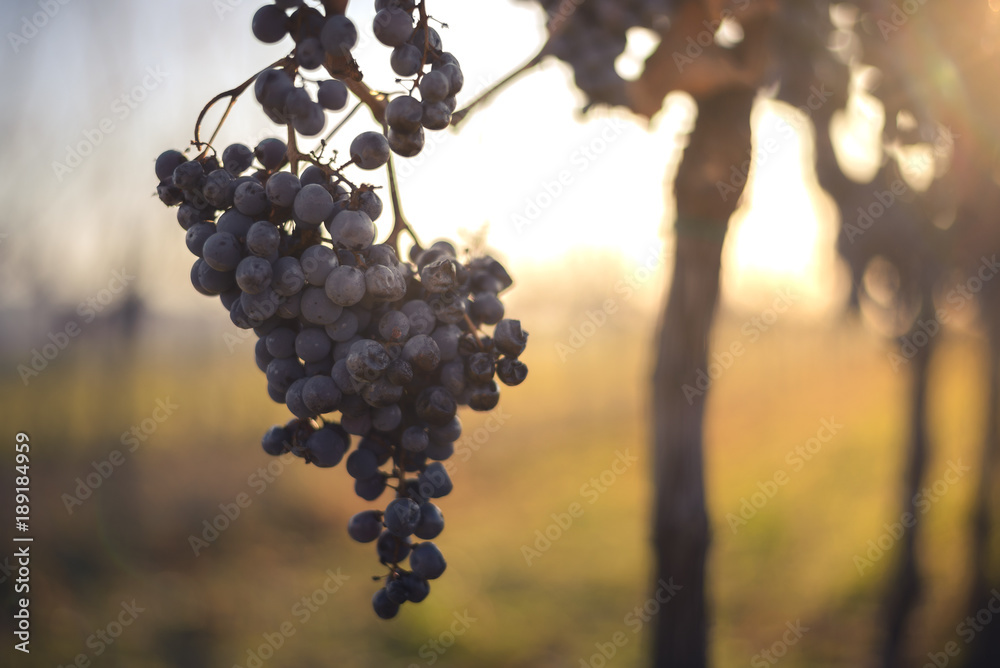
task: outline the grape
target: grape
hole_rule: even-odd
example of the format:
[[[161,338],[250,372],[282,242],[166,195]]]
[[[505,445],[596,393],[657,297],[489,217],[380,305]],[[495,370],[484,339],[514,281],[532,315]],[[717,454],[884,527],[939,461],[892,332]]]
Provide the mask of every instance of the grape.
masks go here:
[[[423,451],[429,446],[429,438],[425,430],[418,426],[412,426],[403,431],[401,438],[401,444],[403,448],[408,451],[418,453]]]
[[[254,14],[252,22],[252,31],[255,37],[265,43],[275,43],[281,40],[287,33],[288,19],[283,9],[275,5],[264,5]]]
[[[283,109],[284,111],[284,116],[293,121],[302,118],[309,116],[314,103],[305,89],[300,87],[296,87],[286,97]]]
[[[395,47],[390,55],[390,66],[395,73],[402,77],[410,77],[415,75],[420,69],[422,54],[422,50],[413,45],[408,43]]]
[[[283,110],[287,99],[294,89],[293,80],[281,69],[269,69],[262,72],[256,79],[254,85],[254,94],[259,103],[266,108]],[[260,160],[260,156],[256,157]]]
[[[203,290],[212,295],[219,294],[226,291],[232,287],[234,283],[233,271],[220,271],[213,268],[206,262],[202,261],[198,270],[198,281]]]
[[[361,498],[368,501],[374,501],[384,492],[387,487],[387,481],[386,477],[380,475],[364,480],[356,480],[354,485],[355,493]]]
[[[187,161],[187,158],[180,152],[176,150],[166,150],[157,157],[155,164],[155,173],[158,180],[162,181],[172,176],[176,168],[181,164]]]
[[[440,577],[446,569],[446,563],[443,556],[435,544],[431,542],[424,542],[418,544],[412,549],[409,560],[412,571],[416,574],[428,580]]]
[[[298,259],[288,256],[278,258],[274,266],[273,275],[273,288],[277,294],[284,296],[290,296],[299,293],[303,288],[305,284],[305,278],[303,269]]]
[[[402,353],[402,359],[410,364],[416,369],[426,372],[433,371],[440,363],[440,349],[432,337],[424,334],[417,334],[405,343]]]
[[[350,520],[348,526],[348,533],[352,539],[362,543],[368,543],[376,540],[382,532],[383,525],[381,517],[382,512],[373,510],[367,510],[355,514]]]
[[[332,341],[337,342],[345,342],[349,340],[357,334],[359,327],[357,316],[351,311],[345,309],[337,320],[332,324],[326,326],[325,331]]]
[[[183,188],[193,188],[197,186],[200,180],[204,175],[204,170],[201,164],[196,161],[188,161],[179,164],[174,170],[172,176],[173,183],[176,187]]]
[[[269,205],[264,188],[259,182],[253,181],[248,181],[237,186],[234,195],[234,200],[235,208],[240,212],[249,216],[258,216],[262,214],[267,210]]]
[[[359,197],[359,210],[365,213],[373,221],[377,220],[380,216],[383,210],[383,205],[381,199],[374,191],[369,190],[361,193]]]
[[[373,608],[378,617],[385,619],[389,619],[394,618],[398,613],[400,605],[390,599],[386,589],[382,588],[377,591],[373,597],[372,602]]]
[[[301,184],[296,176],[288,172],[277,172],[270,177],[267,182],[265,188],[268,200],[275,205],[283,207],[291,207],[297,195],[301,189]]]
[[[320,40],[314,37],[308,37],[297,44],[295,51],[296,60],[304,69],[311,70],[318,68],[322,65],[325,58],[325,53]]]
[[[413,20],[412,13],[398,8],[391,7],[378,11],[373,22],[373,33],[380,42],[386,46],[397,47],[405,43],[413,33]]]
[[[455,417],[457,409],[457,403],[455,399],[446,388],[439,386],[431,386],[422,390],[418,396],[415,404],[417,416],[422,420],[432,425],[443,425]]]
[[[358,211],[345,210],[335,216],[330,227],[331,237],[334,243],[349,250],[362,251],[370,247],[374,241],[375,233],[375,227],[371,219],[364,212]]]
[[[378,379],[386,369],[391,361],[382,344],[369,339],[362,339],[353,343],[346,359],[347,369],[355,380],[372,382]]]
[[[379,168],[387,163],[389,156],[389,148],[387,140],[380,132],[367,131],[358,135],[351,144],[350,151],[351,158],[358,167],[365,170],[371,170]]]
[[[409,96],[399,96],[391,100],[386,107],[385,116],[387,124],[394,130],[404,133],[411,133],[417,131],[421,128],[421,121],[423,113],[423,107],[419,101]]]
[[[266,348],[269,354],[278,359],[283,359],[295,357],[295,344],[297,333],[293,330],[286,327],[278,327],[268,333],[264,339]]]
[[[379,333],[381,337],[387,341],[406,341],[410,327],[410,322],[406,315],[397,310],[392,310],[384,314],[379,322]]]
[[[424,578],[412,572],[403,572],[400,577],[400,582],[402,582],[407,592],[408,600],[415,603],[421,602],[429,595],[430,587],[428,581]]]
[[[312,324],[325,325],[331,324],[339,318],[342,312],[342,307],[329,299],[322,288],[311,286],[304,289],[301,302],[301,312],[304,319]]]
[[[207,240],[217,232],[216,224],[209,222],[204,223],[197,223],[189,228],[186,235],[186,243],[188,248],[195,256],[202,257],[203,253],[203,248]]]
[[[309,136],[315,136],[321,133],[325,127],[326,117],[324,112],[322,106],[317,103],[311,102],[307,114],[298,116],[293,119],[293,126],[296,132],[302,135]]]
[[[476,294],[470,308],[470,316],[474,319],[480,322],[491,325],[497,324],[503,318],[504,312],[504,308],[502,303],[495,294],[486,292]]]
[[[290,440],[290,436],[285,428],[280,426],[274,426],[262,437],[262,447],[267,454],[274,456],[278,456],[286,452]]]
[[[470,408],[479,411],[485,411],[492,410],[499,403],[499,389],[495,381],[490,380],[487,384],[474,386],[468,402]]]
[[[389,406],[378,407],[373,411],[372,416],[373,428],[379,431],[386,432],[391,432],[399,426],[402,420],[402,412],[398,404],[387,405]]]
[[[343,15],[335,15],[327,18],[320,35],[323,48],[332,55],[339,56],[350,52],[357,43],[358,35],[357,30],[352,21]]]
[[[234,236],[227,232],[216,232],[203,243],[202,257],[209,266],[215,270],[224,272],[234,270],[241,260],[240,244]]]
[[[325,80],[320,82],[318,86],[317,101],[325,108],[334,111],[338,111],[342,109],[346,106],[348,98],[348,91],[347,87],[343,82],[336,80]]]
[[[449,94],[450,81],[447,72],[440,70],[433,70],[423,76],[419,85],[419,89],[422,99],[426,102],[439,102],[445,99]]]
[[[307,452],[306,457],[307,461],[321,468],[335,467],[343,458],[348,446],[348,442],[344,436],[330,425],[317,430],[306,440],[305,447]],[[303,384],[302,394],[304,399],[310,382],[317,379],[310,379]]]
[[[444,102],[439,102],[429,103],[425,101],[423,104],[422,126],[430,130],[442,130],[448,127],[451,122],[451,111]]]
[[[447,93],[441,98],[449,97],[453,97],[459,93],[464,85],[464,76],[459,66],[454,63],[449,63],[442,66],[438,69],[432,71],[432,75],[435,72],[444,74],[448,83]]]
[[[298,357],[305,362],[313,362],[318,361],[329,355],[332,349],[332,344],[329,338],[323,329],[317,328],[304,328],[298,334],[295,340],[295,352]]]
[[[330,271],[325,284],[325,292],[332,302],[341,306],[351,306],[361,301],[365,293],[365,278],[363,273],[355,267],[342,265]]]
[[[229,209],[220,216],[217,225],[218,231],[232,234],[240,245],[244,244],[248,233],[253,224],[253,219],[234,209]]]
[[[437,537],[444,530],[444,518],[439,508],[429,501],[423,503],[420,507],[420,513],[421,517],[420,522],[414,532],[415,536],[423,540],[431,540]]]
[[[275,426],[270,428],[261,440],[261,444],[264,448],[264,452],[275,457],[283,454],[288,451],[289,442],[290,438],[288,432],[284,427]]]
[[[516,359],[504,357],[497,364],[496,373],[497,377],[505,384],[509,386],[515,386],[520,384],[526,379],[528,371],[527,366],[522,362]]]
[[[419,28],[415,29],[411,36],[407,41],[422,50],[427,46],[433,52],[438,52],[442,49],[442,44],[440,36],[434,28],[429,27],[427,28]]]
[[[422,493],[431,498],[439,498],[448,495],[452,490],[452,483],[443,465],[439,462],[435,462],[428,465],[424,471],[419,475],[418,480],[419,487]]]
[[[257,222],[252,225],[247,234],[246,244],[251,253],[260,257],[268,257],[278,252],[281,234],[277,227],[267,221],[262,221]]]
[[[285,395],[285,403],[289,411],[297,417],[305,419],[313,416],[310,410],[305,405],[302,399],[302,391],[307,381],[305,378],[300,378],[292,383],[289,387]]]
[[[459,342],[462,332],[455,324],[444,324],[435,328],[431,336],[438,345],[440,357],[443,362],[453,361],[459,354]]]
[[[334,201],[332,195],[322,185],[310,184],[301,188],[294,200],[294,211],[296,218],[308,224],[317,226],[333,213],[334,207]]]
[[[388,142],[392,151],[403,157],[413,157],[420,153],[424,145],[424,140],[423,127],[412,133],[403,133],[390,128],[387,137]]]
[[[337,408],[342,395],[334,380],[328,375],[317,375],[308,379],[302,390],[302,399],[306,407],[318,414],[323,414],[331,412]]]
[[[346,465],[347,471],[350,476],[358,480],[368,479],[378,475],[378,464],[376,455],[369,450],[360,450],[356,450],[348,457]]]
[[[336,253],[329,247],[320,245],[310,247],[303,252],[300,261],[306,282],[314,286],[324,286],[328,276],[333,269],[337,268],[339,264]]]
[[[300,176],[300,182],[303,187],[308,185],[315,184],[328,187],[331,182],[330,176],[322,169],[315,165],[310,165],[305,168]]]
[[[287,145],[279,139],[273,138],[266,138],[259,143],[255,149],[254,154],[258,161],[268,170],[274,170],[279,168],[286,158],[287,149]]]
[[[272,265],[266,260],[256,256],[248,256],[240,261],[236,269],[235,277],[237,285],[246,293],[253,294],[260,293],[270,286],[272,279]]]
[[[528,333],[522,330],[520,322],[516,320],[504,319],[499,322],[494,331],[494,341],[498,350],[512,357],[517,357],[524,351],[527,341]]]
[[[238,176],[251,167],[253,159],[253,153],[248,147],[243,144],[236,143],[228,146],[223,152],[222,157],[223,166],[225,170],[235,177]]]
[[[420,506],[412,500],[407,498],[397,498],[390,502],[386,508],[384,515],[384,522],[387,531],[400,538],[405,538],[413,533],[420,524]]]

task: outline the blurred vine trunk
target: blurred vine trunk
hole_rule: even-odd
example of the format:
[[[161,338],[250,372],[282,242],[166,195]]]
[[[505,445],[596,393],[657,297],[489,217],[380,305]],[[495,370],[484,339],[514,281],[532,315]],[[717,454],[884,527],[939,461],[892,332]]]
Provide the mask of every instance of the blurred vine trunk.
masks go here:
[[[707,608],[706,571],[710,534],[706,504],[703,447],[703,423],[708,388],[699,377],[707,372],[709,337],[718,299],[721,253],[729,219],[737,205],[741,188],[723,197],[717,184],[729,184],[732,165],[742,164],[751,148],[750,113],[756,92],[751,89],[729,90],[699,102],[699,112],[675,180],[676,218],[676,255],[669,295],[660,329],[653,390],[655,486],[654,537],[656,560],[656,593],[670,583],[680,588],[655,619],[653,665],[657,668],[695,668],[707,665],[708,614]]]
[[[904,668],[908,665],[905,641],[907,623],[922,591],[922,582],[918,565],[917,546],[921,524],[920,515],[916,503],[927,467],[929,452],[928,413],[927,393],[929,382],[929,368],[937,338],[929,337],[927,345],[920,347],[910,361],[911,371],[909,382],[909,435],[910,439],[906,453],[903,486],[903,513],[914,518],[914,524],[905,531],[900,541],[900,554],[889,584],[885,601],[885,634],[881,664],[886,668]],[[934,319],[933,303],[925,302],[926,306],[919,319]],[[909,331],[910,335],[920,330],[915,326]]]

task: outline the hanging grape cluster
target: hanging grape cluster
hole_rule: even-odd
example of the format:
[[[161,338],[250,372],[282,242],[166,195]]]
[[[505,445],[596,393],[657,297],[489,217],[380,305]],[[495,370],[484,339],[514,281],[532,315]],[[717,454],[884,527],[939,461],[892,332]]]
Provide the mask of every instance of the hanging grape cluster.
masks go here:
[[[575,84],[588,96],[590,103],[628,106],[625,82],[615,69],[615,61],[626,49],[626,31],[635,27],[659,30],[667,21],[678,0],[541,0],[532,0],[543,7],[548,17],[549,39],[547,47],[549,53],[570,65],[574,71]]]
[[[164,151],[155,162],[159,198],[174,207],[194,260],[190,279],[196,291],[219,298],[235,326],[256,333],[255,356],[271,399],[286,406],[295,418],[266,432],[262,448],[274,457],[289,452],[320,468],[334,467],[343,461],[358,496],[372,502],[391,489],[395,492],[383,510],[366,510],[351,518],[347,533],[358,542],[374,542],[379,561],[387,568],[372,603],[378,617],[393,618],[402,603],[422,601],[447,564],[433,541],[445,527],[442,513],[433,501],[448,494],[453,486],[444,465],[462,431],[459,406],[487,412],[499,403],[499,383],[518,386],[528,375],[521,358],[528,336],[517,320],[507,319],[499,296],[513,281],[500,262],[488,256],[462,257],[447,240],[422,249],[398,208],[390,152],[409,158],[423,147],[423,131],[447,128],[463,78],[457,59],[445,52],[421,2],[377,0],[373,32],[379,41],[392,48],[391,63],[408,92],[391,98],[350,85],[362,78],[351,52],[359,37],[355,25],[342,12],[347,3],[324,2],[326,13],[294,0],[265,5],[253,16],[253,34],[269,44],[291,35],[295,51],[238,88],[221,95],[234,101],[250,84],[267,117],[288,129],[288,141],[269,137],[253,147],[232,143],[218,157],[210,142],[193,142],[202,152],[191,160],[178,150]],[[302,154],[296,140],[322,133],[329,113],[346,109],[353,90],[385,122],[384,132],[364,131],[349,144],[350,159],[340,166],[325,157],[326,139],[317,152]],[[389,165],[395,223],[386,243],[375,243],[383,203],[373,186],[352,183],[350,170],[373,170]],[[405,230],[415,239],[407,260],[398,256],[398,234]],[[300,72],[323,66],[333,78],[309,83]]]

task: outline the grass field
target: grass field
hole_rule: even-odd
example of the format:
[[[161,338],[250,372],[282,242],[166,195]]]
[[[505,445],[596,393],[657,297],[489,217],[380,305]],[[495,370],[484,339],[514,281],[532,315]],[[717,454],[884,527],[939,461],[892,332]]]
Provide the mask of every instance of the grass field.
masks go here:
[[[555,346],[569,337],[564,317],[532,329],[529,382],[504,394],[495,416],[465,414],[465,435],[454,461],[455,492],[441,503],[449,527],[438,541],[450,564],[426,603],[405,607],[397,621],[381,623],[369,610],[377,564],[372,546],[351,543],[344,529],[350,515],[371,505],[356,498],[344,469],[318,470],[292,458],[271,460],[258,447],[260,433],[286,413],[268,400],[248,342],[229,353],[219,331],[211,330],[197,350],[180,356],[177,345],[145,344],[109,351],[82,340],[26,389],[15,376],[3,385],[4,426],[30,433],[34,460],[33,665],[68,665],[82,653],[97,666],[355,666],[598,666],[596,645],[623,631],[626,642],[606,665],[643,666],[649,640],[635,612],[650,596],[648,432],[651,320],[637,310],[622,313],[563,361]],[[880,597],[894,557],[892,546],[861,575],[855,563],[900,515],[906,372],[894,373],[882,342],[858,326],[780,322],[755,341],[713,385],[707,420],[707,473],[714,538],[711,562],[714,665],[751,665],[756,654],[781,639],[788,623],[807,629],[781,660],[782,666],[867,666],[878,642]],[[958,458],[973,468],[931,503],[920,548],[929,585],[912,628],[912,649],[920,657],[952,638],[965,582],[967,511],[974,487],[983,413],[980,341],[949,334],[933,366],[932,455],[927,482],[938,481]],[[65,496],[117,450],[121,461],[90,495],[67,510]],[[713,346],[720,350],[742,337],[743,315],[722,313]],[[114,623],[134,598],[135,620],[120,628]],[[122,631],[109,645],[93,633]],[[122,438],[134,424],[144,439]],[[745,499],[748,519],[734,525]],[[224,531],[204,533],[213,518]],[[808,461],[794,450],[813,446]],[[191,536],[203,539],[196,556]]]

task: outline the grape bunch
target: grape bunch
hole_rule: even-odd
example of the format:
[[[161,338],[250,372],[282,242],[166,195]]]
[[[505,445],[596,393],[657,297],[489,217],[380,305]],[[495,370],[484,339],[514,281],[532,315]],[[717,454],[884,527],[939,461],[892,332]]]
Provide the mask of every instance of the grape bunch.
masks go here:
[[[542,6],[548,16],[549,40],[547,47],[549,53],[573,67],[575,83],[588,97],[591,104],[628,105],[625,82],[615,70],[615,60],[625,51],[627,30],[636,26],[657,30],[664,25],[676,5],[677,0],[575,0],[571,4],[561,0],[533,0]]]
[[[337,78],[319,82],[314,101],[305,86],[296,86],[293,74],[296,67],[310,71],[323,66],[336,77],[359,81],[362,75],[351,52],[358,42],[358,29],[348,17],[337,14],[325,17],[318,9],[304,5],[302,1],[288,0],[261,7],[253,17],[253,34],[264,43],[275,43],[290,34],[296,45],[287,66],[266,70],[257,79],[254,92],[269,118],[279,124],[291,124],[300,135],[316,136],[324,130],[325,110],[339,111],[347,105],[349,88]],[[464,86],[464,77],[458,60],[453,54],[443,51],[441,36],[429,23],[424,4],[406,0],[376,0],[372,31],[378,41],[391,48],[390,65],[401,83],[406,82],[409,94],[397,96],[388,102],[384,111],[387,143],[394,152],[404,157],[413,157],[421,151],[425,142],[424,130],[442,130],[448,127],[456,107],[456,95]],[[414,12],[418,10],[419,17],[415,24]]]
[[[394,490],[384,509],[359,512],[349,521],[348,534],[358,542],[374,542],[378,558],[385,567],[384,586],[374,594],[373,607],[379,618],[394,618],[403,602],[421,602],[447,565],[434,540],[444,529],[443,515],[433,501],[453,490],[445,465],[462,433],[459,406],[487,412],[499,404],[499,383],[513,386],[525,381],[528,370],[521,358],[529,336],[518,320],[508,319],[500,295],[514,283],[501,263],[487,255],[460,254],[448,240],[422,248],[399,210],[389,152],[414,156],[423,142],[423,128],[443,129],[463,80],[456,59],[441,50],[440,36],[428,25],[424,3],[379,1],[373,30],[380,41],[393,47],[393,68],[417,76],[409,93],[392,99],[384,106],[385,132],[363,131],[349,144],[350,161],[337,167],[320,152],[300,153],[296,137],[321,133],[327,112],[345,108],[351,91],[345,80],[360,81],[360,72],[350,53],[358,38],[352,22],[341,14],[324,15],[299,1],[289,0],[264,6],[253,16],[253,34],[264,42],[275,42],[290,34],[296,43],[292,54],[230,93],[234,99],[251,84],[266,116],[288,129],[288,141],[267,137],[253,148],[234,142],[217,155],[210,142],[192,142],[203,151],[191,160],[178,150],[166,150],[156,160],[157,193],[164,204],[174,207],[194,260],[190,280],[198,293],[219,297],[233,324],[256,335],[255,358],[271,399],[286,406],[294,418],[265,432],[262,448],[275,457],[289,452],[322,469],[344,463],[358,497],[371,502]],[[384,209],[375,187],[350,181],[348,169],[371,170],[389,166],[395,222],[386,242],[378,243],[375,223]],[[322,66],[334,77],[320,82],[314,102],[298,71]],[[398,255],[398,233],[408,231],[414,242],[405,260]],[[378,98],[361,99],[377,115]]]

